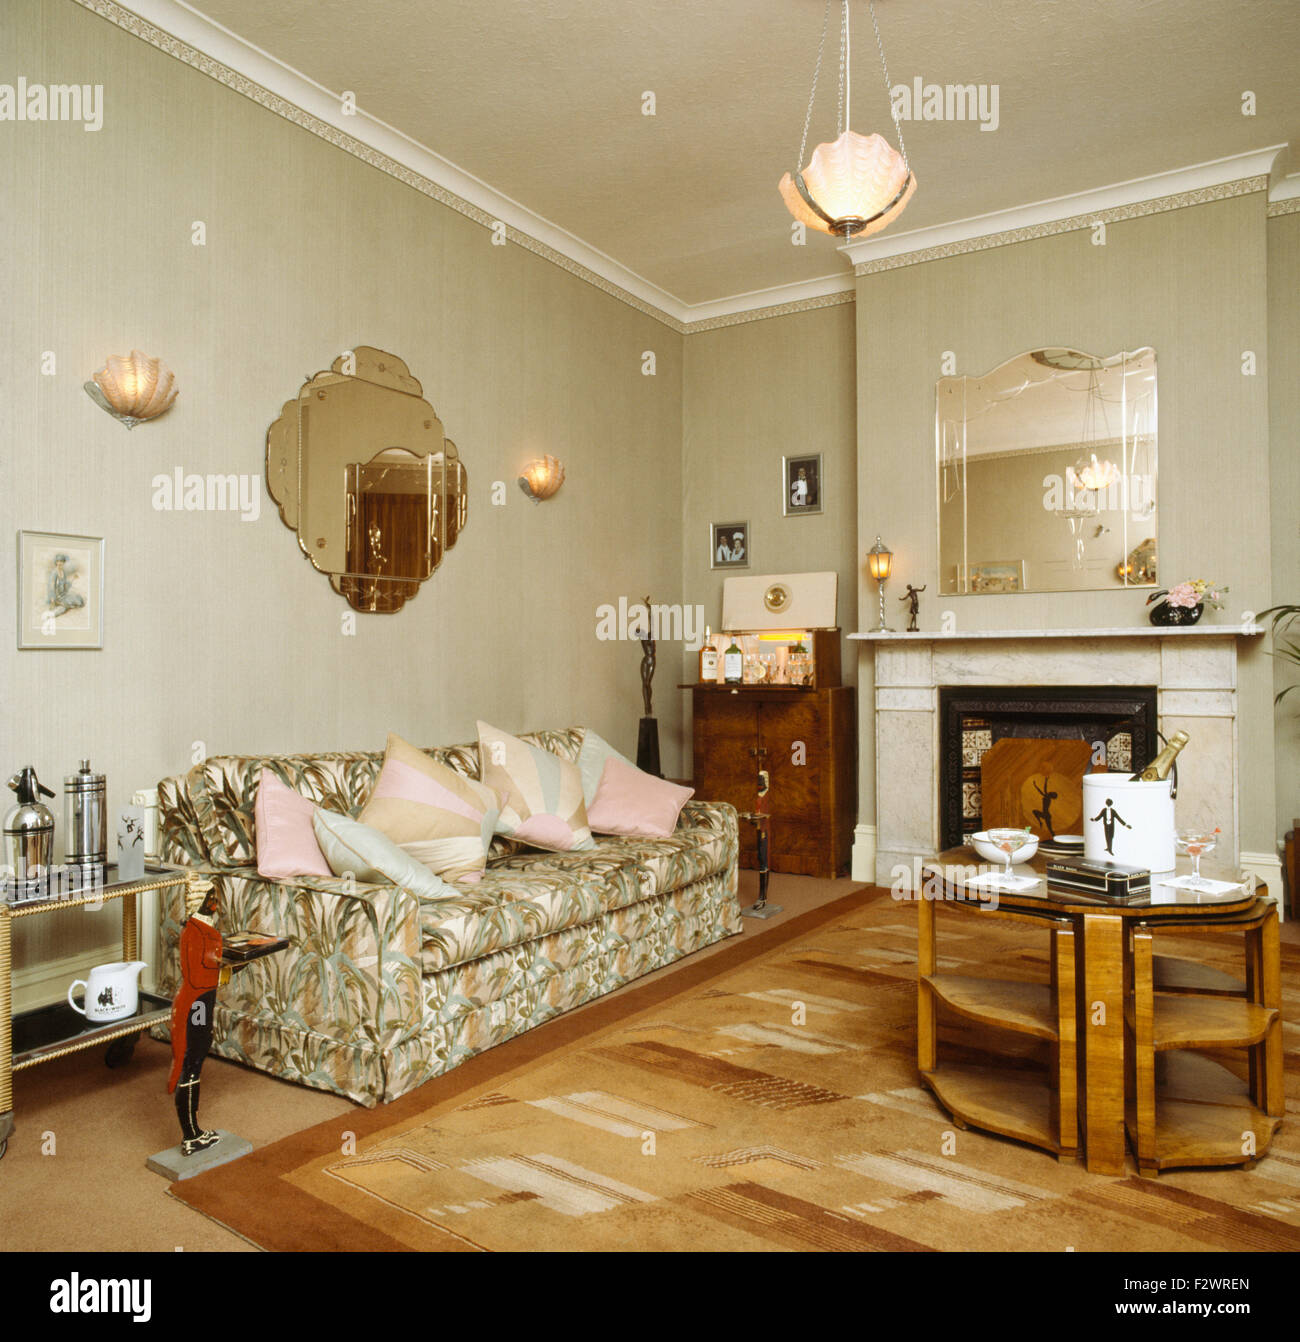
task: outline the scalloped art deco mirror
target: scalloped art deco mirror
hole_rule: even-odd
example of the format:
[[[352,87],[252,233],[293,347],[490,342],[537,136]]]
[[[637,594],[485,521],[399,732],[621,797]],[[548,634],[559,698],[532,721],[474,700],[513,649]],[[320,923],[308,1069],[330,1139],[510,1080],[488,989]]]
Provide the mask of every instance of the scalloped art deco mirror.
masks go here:
[[[1157,393],[1155,352],[1150,347],[1101,357],[1057,346],[1023,353],[980,376],[942,378],[935,389],[939,532],[940,594],[1113,590],[1157,582]]]
[[[296,533],[302,552],[356,611],[393,614],[412,598],[455,543],[467,520],[467,476],[454,444],[444,436],[443,425],[400,357],[361,345],[306,381],[266,432],[266,480],[283,522]]]

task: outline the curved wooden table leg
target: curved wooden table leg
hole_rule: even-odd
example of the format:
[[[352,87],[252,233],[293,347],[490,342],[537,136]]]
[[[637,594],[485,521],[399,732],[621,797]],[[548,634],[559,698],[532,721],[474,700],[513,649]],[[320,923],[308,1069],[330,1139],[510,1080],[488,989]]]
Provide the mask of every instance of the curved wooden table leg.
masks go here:
[[[1083,1059],[1081,1083],[1084,1089],[1086,1163],[1088,1172],[1115,1175],[1125,1173],[1123,972],[1124,964],[1124,925],[1120,916],[1086,913],[1080,918],[1082,934],[1079,1017]]]
[[[1132,934],[1132,982],[1133,1022],[1131,1042],[1132,1118],[1131,1130],[1140,1174],[1145,1177],[1157,1177],[1159,1172],[1156,1148],[1156,1106],[1154,1016],[1153,940],[1150,928],[1134,927]]]
[[[1058,1159],[1077,1160],[1079,1143],[1078,1120],[1078,1096],[1077,1005],[1075,981],[1076,941],[1072,928],[1053,928],[1051,935],[1052,985],[1058,1035],[1053,1054],[1053,1067],[1057,1085],[1057,1125]]]

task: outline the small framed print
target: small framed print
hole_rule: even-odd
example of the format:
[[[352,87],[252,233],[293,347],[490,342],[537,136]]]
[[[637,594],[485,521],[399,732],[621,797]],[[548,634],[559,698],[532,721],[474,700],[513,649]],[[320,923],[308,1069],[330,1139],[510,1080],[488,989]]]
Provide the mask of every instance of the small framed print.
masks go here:
[[[968,564],[966,572],[966,580],[961,589],[971,594],[985,594],[1021,592],[1026,588],[1025,560],[989,561]]]
[[[20,531],[18,535],[18,649],[103,649],[104,540],[100,538],[52,533]]]
[[[748,521],[722,524],[711,524],[710,545],[711,568],[718,569],[748,568],[750,563],[749,550]]]
[[[794,516],[823,513],[823,493],[822,454],[804,456],[787,456],[782,458],[783,486],[783,516]]]

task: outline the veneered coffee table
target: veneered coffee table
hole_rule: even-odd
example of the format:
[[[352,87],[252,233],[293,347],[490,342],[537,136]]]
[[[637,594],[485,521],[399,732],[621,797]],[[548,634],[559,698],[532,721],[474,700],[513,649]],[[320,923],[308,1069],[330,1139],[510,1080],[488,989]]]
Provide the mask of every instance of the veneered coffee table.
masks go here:
[[[1282,1049],[1280,1011],[1280,957],[1276,909],[1254,877],[1202,863],[1206,878],[1245,883],[1226,893],[1210,894],[1153,880],[1150,902],[1124,906],[1047,893],[1043,856],[1015,868],[1016,874],[1041,878],[1033,889],[1015,891],[968,888],[969,879],[992,869],[970,849],[958,847],[921,866],[925,897],[918,898],[918,1061],[923,1081],[957,1120],[1034,1143],[1067,1158],[1078,1148],[1068,1096],[1055,1093],[1060,1076],[1070,1082],[1069,1064],[1077,1041],[1079,1118],[1088,1171],[1117,1176],[1125,1171],[1126,1095],[1131,1129],[1143,1174],[1171,1165],[1249,1163],[1266,1149],[1282,1112]],[[1050,986],[937,973],[935,925],[937,907],[959,909],[973,916],[1036,922],[1052,932],[1053,980]],[[970,1020],[1049,1040],[1057,1067],[1039,1097],[1023,1070],[1000,1072],[939,1066],[936,1003],[941,1001]],[[1201,1101],[1196,1107],[1171,1099],[1158,1126],[1153,1115],[1154,1080],[1135,1071],[1136,1057],[1199,1048],[1250,1048],[1250,1088],[1215,1063],[1196,1057],[1170,1061],[1170,1072],[1196,1071],[1188,1082]],[[1245,984],[1193,962],[1150,955],[1150,931],[1160,928],[1244,932],[1247,972]],[[1141,946],[1155,988],[1138,1001],[1133,993],[1133,944]]]

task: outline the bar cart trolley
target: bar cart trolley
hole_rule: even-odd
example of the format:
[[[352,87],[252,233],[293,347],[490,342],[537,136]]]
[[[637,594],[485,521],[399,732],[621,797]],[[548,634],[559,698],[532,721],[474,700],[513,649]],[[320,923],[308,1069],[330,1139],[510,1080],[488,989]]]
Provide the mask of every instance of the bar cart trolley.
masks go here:
[[[12,1073],[106,1043],[105,1064],[111,1068],[125,1065],[131,1058],[141,1032],[169,1018],[171,1000],[141,989],[136,1014],[108,1023],[89,1022],[64,1001],[12,1014],[12,932],[14,920],[100,906],[114,900],[122,900],[122,951],[124,960],[138,960],[138,898],[141,893],[185,884],[187,870],[150,863],[142,880],[118,881],[116,866],[108,865],[103,885],[75,890],[69,895],[18,902],[0,901],[0,1158],[4,1155],[14,1125]]]

